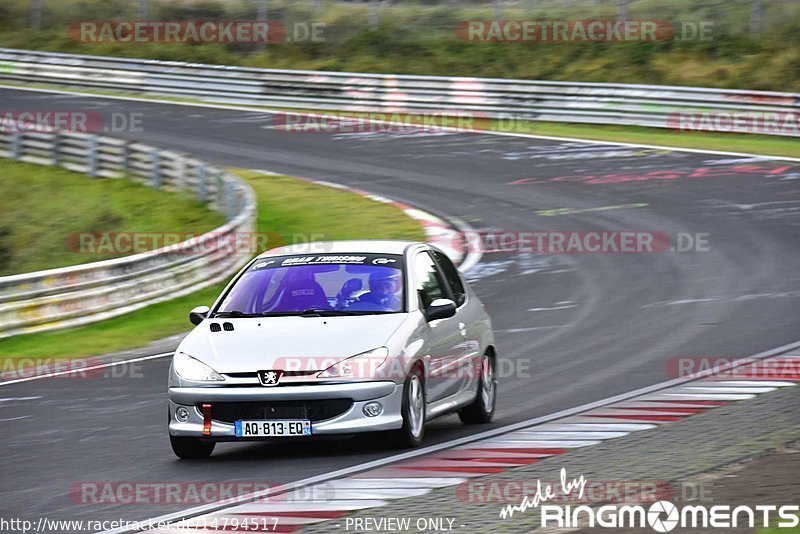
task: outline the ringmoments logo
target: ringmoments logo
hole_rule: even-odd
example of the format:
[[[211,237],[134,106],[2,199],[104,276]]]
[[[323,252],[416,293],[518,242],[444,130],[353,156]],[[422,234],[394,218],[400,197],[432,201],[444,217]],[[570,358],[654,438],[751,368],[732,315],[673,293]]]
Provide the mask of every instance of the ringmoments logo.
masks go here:
[[[679,521],[679,513],[677,507],[668,501],[658,501],[650,506],[647,513],[647,520],[650,526],[657,532],[668,532],[674,529],[677,525]]]
[[[611,504],[595,507],[584,505],[579,506],[544,504],[557,498],[577,494],[577,500],[581,498],[588,482],[583,475],[571,480],[567,479],[566,470],[561,468],[560,484],[543,484],[538,480],[534,495],[524,495],[519,504],[503,506],[499,515],[501,519],[509,519],[516,513],[538,508],[541,527],[574,528],[639,528],[650,527],[653,531],[661,533],[670,532],[678,527],[707,529],[744,527],[753,528],[758,524],[765,527],[794,528],[800,525],[800,505],[759,505],[753,506],[709,505],[690,505],[679,507],[667,500],[660,500],[649,505]]]

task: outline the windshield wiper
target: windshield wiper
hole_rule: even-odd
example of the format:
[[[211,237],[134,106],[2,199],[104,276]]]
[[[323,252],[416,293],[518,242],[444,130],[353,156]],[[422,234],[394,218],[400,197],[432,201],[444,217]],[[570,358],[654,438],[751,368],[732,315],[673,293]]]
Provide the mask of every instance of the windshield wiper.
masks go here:
[[[213,318],[244,318],[267,317],[295,316],[308,317],[353,316],[392,313],[394,312],[382,311],[339,310],[316,308],[311,308],[301,311],[270,312],[254,313],[247,313],[237,310],[217,312],[213,316]]]
[[[304,310],[304,311],[298,315],[306,317],[317,316],[321,317],[332,316],[349,316],[366,315],[388,313],[392,312],[380,311],[354,310],[337,310],[313,308]]]
[[[342,310],[336,310],[316,308],[311,308],[302,311],[299,315],[304,316],[340,316],[349,315],[353,314]]]
[[[341,315],[363,315],[362,312],[342,310],[330,310],[322,308],[310,308],[306,310],[299,314],[302,317],[335,317]]]
[[[259,314],[251,314],[247,313],[237,310],[230,311],[226,311],[218,312],[213,315],[214,318],[234,318],[255,317]]]

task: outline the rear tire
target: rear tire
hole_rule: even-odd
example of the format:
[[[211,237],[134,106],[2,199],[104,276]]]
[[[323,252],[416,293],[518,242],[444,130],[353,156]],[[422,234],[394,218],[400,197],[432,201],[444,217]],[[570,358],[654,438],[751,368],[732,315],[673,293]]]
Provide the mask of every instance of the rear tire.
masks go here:
[[[401,411],[403,419],[403,425],[401,429],[395,432],[395,441],[397,445],[406,448],[418,447],[422,443],[425,429],[426,407],[426,400],[423,371],[420,364],[415,364],[412,368],[404,383],[402,404]]]
[[[480,381],[478,387],[478,393],[474,401],[459,412],[459,417],[463,424],[483,424],[491,422],[494,413],[497,389],[496,385],[495,370],[495,359],[493,355],[487,352],[481,359],[481,366]]]
[[[198,438],[190,437],[178,437],[170,435],[170,441],[172,449],[176,456],[182,459],[198,459],[210,457],[215,447],[215,442],[209,441],[204,441]]]

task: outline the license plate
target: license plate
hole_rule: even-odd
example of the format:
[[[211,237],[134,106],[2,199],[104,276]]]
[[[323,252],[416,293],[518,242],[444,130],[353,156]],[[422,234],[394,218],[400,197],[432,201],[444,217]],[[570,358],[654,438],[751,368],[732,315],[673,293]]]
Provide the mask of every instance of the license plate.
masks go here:
[[[239,420],[235,421],[235,435],[238,437],[279,437],[308,436],[312,435],[310,420],[304,419],[295,420],[281,419],[279,420],[251,420],[247,421]]]

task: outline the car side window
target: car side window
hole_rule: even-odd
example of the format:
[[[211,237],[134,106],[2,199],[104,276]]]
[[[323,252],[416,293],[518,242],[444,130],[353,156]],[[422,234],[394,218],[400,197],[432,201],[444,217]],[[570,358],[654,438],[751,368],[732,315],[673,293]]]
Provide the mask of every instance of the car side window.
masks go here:
[[[443,284],[435,264],[430,256],[426,253],[419,253],[414,260],[415,289],[418,296],[421,309],[427,309],[434,300],[446,297]]]
[[[466,292],[462,281],[456,268],[450,259],[443,253],[436,251],[432,251],[433,256],[444,274],[446,280],[451,289],[455,303],[460,307],[466,301]]]

